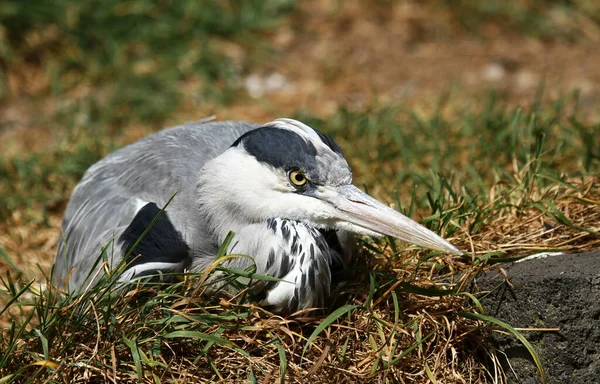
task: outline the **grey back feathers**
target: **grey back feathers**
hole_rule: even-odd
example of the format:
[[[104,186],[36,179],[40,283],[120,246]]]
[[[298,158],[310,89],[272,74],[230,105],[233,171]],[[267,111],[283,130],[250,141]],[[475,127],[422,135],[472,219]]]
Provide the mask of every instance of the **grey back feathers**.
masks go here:
[[[199,171],[206,162],[224,152],[238,136],[259,126],[258,124],[234,122],[219,122],[196,125],[188,124],[164,130],[114,152],[89,168],[73,192],[65,213],[55,263],[55,281],[65,280],[70,272],[69,289],[83,288],[84,282],[101,253],[103,246],[107,246],[106,253],[112,267],[122,260],[122,247],[117,240],[134,219],[142,207],[151,202],[162,208],[173,194],[178,193],[169,207],[169,219],[191,249],[196,240],[192,238],[198,215],[190,204],[196,200],[196,185]]]
[[[340,185],[352,182],[351,171],[339,147],[327,136],[295,120],[281,119],[264,125],[242,122],[191,123],[163,130],[117,151],[90,167],[74,190],[65,213],[55,264],[55,281],[60,284],[68,281],[68,289],[72,291],[84,289],[102,274],[97,261],[102,251],[110,269],[115,267],[130,252],[129,268],[123,279],[152,271],[199,271],[212,263],[225,235],[230,229],[237,233],[229,251],[253,256],[260,272],[292,280],[291,293],[282,288],[268,291],[273,297],[267,302],[282,311],[321,305],[328,292],[331,277],[330,264],[342,258],[337,236],[328,240],[322,231],[295,220],[268,216],[270,211],[260,206],[260,198],[245,195],[254,183],[237,182],[248,169],[302,169],[310,180],[317,184]],[[139,244],[134,245],[141,235],[158,216],[153,226]],[[278,177],[274,172],[259,181],[265,183]],[[241,164],[248,156],[256,160],[257,165]],[[173,200],[161,215],[161,210],[175,193]],[[244,205],[259,205],[254,212]],[[241,268],[245,261],[237,261]],[[302,293],[297,287],[305,287]]]

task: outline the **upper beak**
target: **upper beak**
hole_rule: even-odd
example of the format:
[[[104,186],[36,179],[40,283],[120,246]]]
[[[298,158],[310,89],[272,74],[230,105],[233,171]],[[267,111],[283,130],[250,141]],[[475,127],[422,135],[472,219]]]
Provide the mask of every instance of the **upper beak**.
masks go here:
[[[333,190],[329,189],[317,194],[319,198],[332,204],[339,212],[341,220],[361,228],[366,232],[374,232],[378,234],[391,236],[422,247],[458,255],[464,254],[447,241],[430,230],[366,194],[353,185],[342,185]]]

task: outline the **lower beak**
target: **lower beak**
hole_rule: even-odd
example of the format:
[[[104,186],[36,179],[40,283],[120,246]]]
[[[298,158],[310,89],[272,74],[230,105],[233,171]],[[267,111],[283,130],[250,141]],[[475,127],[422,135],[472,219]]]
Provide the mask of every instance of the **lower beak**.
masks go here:
[[[421,225],[368,195],[352,185],[344,185],[332,190],[322,191],[319,198],[332,204],[338,211],[340,215],[339,219],[363,230],[364,233],[374,232],[378,234],[391,236],[413,244],[427,248],[457,255],[462,255],[463,253],[443,238]]]

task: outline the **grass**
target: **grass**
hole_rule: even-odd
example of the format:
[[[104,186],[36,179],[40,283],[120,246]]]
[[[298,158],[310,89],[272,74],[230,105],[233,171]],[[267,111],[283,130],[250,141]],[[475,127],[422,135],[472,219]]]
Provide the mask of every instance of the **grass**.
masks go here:
[[[600,146],[597,125],[578,115],[578,93],[568,94],[549,103],[540,99],[523,108],[508,107],[493,91],[468,106],[450,91],[434,103],[414,107],[376,102],[361,108],[340,107],[332,116],[320,116],[299,109],[294,116],[331,134],[343,148],[353,168],[356,182],[380,199],[446,237],[468,254],[460,258],[416,248],[390,239],[360,239],[361,249],[346,280],[335,287],[327,314],[319,316],[302,313],[282,318],[260,309],[237,280],[264,278],[247,271],[223,270],[225,282],[238,285],[239,294],[201,295],[210,283],[197,284],[207,276],[183,276],[171,285],[136,285],[120,290],[113,274],[85,294],[64,296],[46,282],[51,269],[36,255],[14,249],[53,249],[41,232],[55,232],[70,192],[88,166],[134,137],[157,130],[179,109],[198,109],[204,118],[204,105],[223,105],[240,99],[240,82],[254,59],[270,55],[266,40],[271,26],[281,23],[295,8],[293,1],[210,2],[103,2],[101,7],[64,0],[49,7],[40,2],[9,1],[1,4],[0,62],[3,106],[24,98],[42,112],[26,118],[32,127],[48,126],[56,140],[42,149],[0,156],[0,263],[7,269],[0,277],[0,322],[5,325],[0,343],[0,382],[301,382],[495,382],[505,382],[506,375],[488,338],[494,332],[509,332],[527,345],[526,339],[509,324],[490,318],[468,283],[491,265],[548,249],[575,252],[597,249],[600,244]],[[489,17],[546,38],[544,2],[519,2],[519,6],[487,8],[476,2],[459,1],[453,12],[468,29],[471,18]],[[578,1],[551,7],[597,20],[592,2]],[[580,32],[557,29],[559,38]]]
[[[0,4],[0,15],[4,33],[0,34],[0,80],[3,84],[1,97],[8,98],[20,92],[38,97],[48,95],[57,98],[63,95],[76,93],[85,96],[91,120],[102,119],[105,126],[119,127],[130,121],[155,122],[166,118],[187,98],[199,103],[212,100],[221,104],[229,102],[239,89],[240,78],[245,70],[245,55],[234,60],[226,51],[238,45],[249,51],[261,51],[261,46],[253,41],[258,33],[275,25],[294,8],[294,2],[285,0],[217,1],[193,1],[159,2],[140,0],[124,2],[115,0],[81,2],[73,0],[63,0],[51,3],[11,1]],[[191,83],[202,83],[201,92],[187,95],[181,90]],[[19,79],[20,87],[11,89],[11,79]]]
[[[490,22],[505,31],[515,31],[543,39],[550,40],[575,41],[582,39],[596,39],[598,28],[597,24],[600,23],[600,7],[597,2],[590,0],[560,1],[544,0],[508,1],[494,0],[485,2],[473,0],[441,0],[440,4],[448,8],[449,13],[453,15],[454,21],[465,29],[480,35],[484,29],[489,26]]]

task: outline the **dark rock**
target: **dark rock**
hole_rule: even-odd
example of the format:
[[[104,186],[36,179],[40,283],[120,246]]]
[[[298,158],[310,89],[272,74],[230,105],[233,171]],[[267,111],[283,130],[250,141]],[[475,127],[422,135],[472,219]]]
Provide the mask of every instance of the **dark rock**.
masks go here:
[[[522,331],[523,335],[530,341],[540,356],[546,375],[546,383],[565,383],[581,384],[600,383],[600,251],[580,254],[564,254],[526,259],[519,262],[501,265],[509,278],[510,284],[505,282],[505,277],[498,268],[478,278],[475,289],[479,292],[498,288],[481,300],[487,314],[504,321],[517,328],[559,328],[559,331],[544,332],[536,331]],[[509,383],[540,383],[541,379],[532,358],[527,350],[516,338],[493,333],[494,343],[506,356],[504,367]]]

